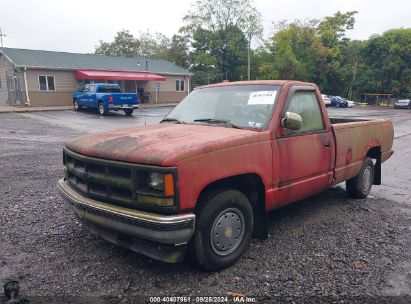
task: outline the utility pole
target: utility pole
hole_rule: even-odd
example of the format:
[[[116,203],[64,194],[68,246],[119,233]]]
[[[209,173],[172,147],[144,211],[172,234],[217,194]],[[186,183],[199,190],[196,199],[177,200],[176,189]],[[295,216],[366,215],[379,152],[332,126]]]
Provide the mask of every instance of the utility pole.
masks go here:
[[[248,63],[247,72],[249,82],[250,80],[250,76],[251,72],[250,74],[251,69],[250,62],[250,56],[251,40],[251,35],[249,36],[248,47]]]
[[[2,54],[2,63],[4,63],[4,52],[3,41],[3,37],[5,37],[8,35],[3,34],[1,27],[0,29],[0,43]]]
[[[358,62],[356,59],[354,67],[353,72],[352,80],[349,87],[348,95],[348,99],[351,100],[352,100],[352,92],[353,94],[352,88],[355,82],[356,78],[357,68]]]

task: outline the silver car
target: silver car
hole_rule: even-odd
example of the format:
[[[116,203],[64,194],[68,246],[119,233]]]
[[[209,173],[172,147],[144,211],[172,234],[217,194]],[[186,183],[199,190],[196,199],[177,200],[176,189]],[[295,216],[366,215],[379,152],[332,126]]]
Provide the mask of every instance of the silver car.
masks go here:
[[[397,100],[394,104],[394,108],[397,109],[403,108],[407,109],[411,109],[411,100],[409,99],[399,99],[401,100]]]

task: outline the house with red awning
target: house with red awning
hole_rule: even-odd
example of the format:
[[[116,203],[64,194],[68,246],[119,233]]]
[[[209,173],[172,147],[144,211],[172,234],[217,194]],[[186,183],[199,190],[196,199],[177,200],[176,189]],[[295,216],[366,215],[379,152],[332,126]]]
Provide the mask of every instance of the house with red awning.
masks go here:
[[[190,81],[191,73],[187,70],[163,59],[156,59],[121,57],[87,54],[22,49],[4,48],[0,50],[0,105],[52,106],[65,105],[73,105],[72,94],[80,87],[89,83],[106,82],[120,84],[124,92],[143,93],[149,97],[148,103],[173,103],[181,101],[190,91]]]

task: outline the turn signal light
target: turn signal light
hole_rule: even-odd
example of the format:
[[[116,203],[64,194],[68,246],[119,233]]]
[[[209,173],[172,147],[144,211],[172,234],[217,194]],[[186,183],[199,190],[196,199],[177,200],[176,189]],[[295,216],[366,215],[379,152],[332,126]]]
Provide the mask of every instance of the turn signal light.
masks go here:
[[[113,96],[111,95],[109,95],[108,99],[110,103],[113,103]]]
[[[164,196],[166,197],[170,197],[174,196],[175,193],[174,188],[174,179],[172,174],[165,174],[164,177]]]

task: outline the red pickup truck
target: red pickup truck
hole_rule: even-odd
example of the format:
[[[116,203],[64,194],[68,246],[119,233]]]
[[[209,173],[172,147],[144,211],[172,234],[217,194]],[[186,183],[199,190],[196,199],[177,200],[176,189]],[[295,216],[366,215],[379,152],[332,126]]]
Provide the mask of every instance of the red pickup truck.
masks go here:
[[[194,90],[157,125],[119,130],[81,136],[67,143],[64,148],[64,160],[65,178],[58,182],[59,189],[78,217],[92,232],[111,242],[166,262],[180,262],[187,252],[200,267],[209,270],[217,270],[233,264],[245,250],[252,237],[265,238],[267,234],[266,225],[266,212],[313,195],[346,180],[347,191],[353,198],[366,198],[373,184],[381,184],[381,163],[392,155],[393,127],[390,120],[330,119],[316,84],[293,81],[251,81],[209,85]]]

